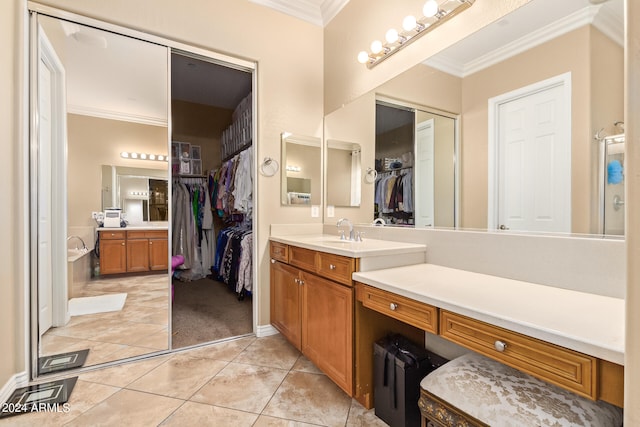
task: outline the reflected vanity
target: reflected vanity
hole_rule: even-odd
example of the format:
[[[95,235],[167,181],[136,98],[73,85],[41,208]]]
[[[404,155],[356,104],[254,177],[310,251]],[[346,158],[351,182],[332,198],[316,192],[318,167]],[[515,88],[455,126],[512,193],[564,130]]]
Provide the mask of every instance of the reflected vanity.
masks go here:
[[[284,131],[281,136],[282,165],[281,172],[281,205],[302,206],[320,205],[321,197],[321,142],[320,138],[292,134]]]

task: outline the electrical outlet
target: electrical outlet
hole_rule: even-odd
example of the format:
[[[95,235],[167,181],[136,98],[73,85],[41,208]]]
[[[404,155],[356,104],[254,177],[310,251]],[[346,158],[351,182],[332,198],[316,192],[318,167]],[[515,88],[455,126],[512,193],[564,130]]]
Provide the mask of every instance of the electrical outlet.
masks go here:
[[[313,205],[311,208],[311,216],[315,218],[319,217],[319,206],[317,205]]]
[[[335,209],[333,205],[329,205],[328,207],[327,205],[327,217],[334,217],[335,215]]]

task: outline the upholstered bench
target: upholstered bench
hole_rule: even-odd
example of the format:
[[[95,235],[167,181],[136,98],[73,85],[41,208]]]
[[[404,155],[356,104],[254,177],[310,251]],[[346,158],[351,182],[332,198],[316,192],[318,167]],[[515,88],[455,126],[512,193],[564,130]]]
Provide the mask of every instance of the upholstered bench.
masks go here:
[[[428,374],[421,382],[421,396],[418,402],[422,417],[422,426],[453,426],[460,427],[464,426],[519,427],[565,426],[618,427],[622,425],[622,409],[602,401],[593,401],[545,382],[488,358],[475,353],[470,353],[453,360]]]

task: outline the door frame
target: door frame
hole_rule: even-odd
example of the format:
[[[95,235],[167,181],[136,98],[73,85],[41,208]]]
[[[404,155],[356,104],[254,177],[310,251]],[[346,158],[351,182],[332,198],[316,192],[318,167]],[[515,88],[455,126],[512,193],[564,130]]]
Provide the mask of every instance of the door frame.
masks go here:
[[[38,184],[40,166],[45,162],[51,162],[51,177],[53,190],[51,200],[51,252],[49,256],[52,267],[51,282],[51,308],[52,326],[64,326],[70,319],[67,300],[67,263],[66,248],[67,220],[67,185],[66,170],[67,166],[66,127],[66,109],[64,103],[66,99],[65,78],[65,70],[56,53],[34,15],[34,58],[37,65],[33,67],[33,81],[39,81],[40,61],[45,62],[52,75],[51,118],[52,126],[51,131],[52,141],[49,159],[40,157],[40,130],[36,121],[32,121],[31,140],[31,152],[36,154],[31,157],[31,204],[33,230],[39,230],[39,201],[42,190]],[[38,276],[39,272],[38,266],[43,262],[39,253],[38,233],[32,237],[32,280],[32,290],[37,290],[39,286]],[[42,333],[39,329],[39,299],[35,298],[36,307],[33,319],[37,333]],[[39,115],[39,91],[33,91],[33,113]]]
[[[500,126],[499,119],[500,117],[499,110],[502,105],[514,100],[524,97],[559,86],[563,87],[563,98],[565,103],[564,115],[561,120],[569,126],[568,133],[570,142],[572,133],[571,125],[572,121],[571,96],[571,71],[514,90],[488,99],[488,205],[487,226],[488,230],[497,230],[499,223],[499,199],[498,195],[499,187],[499,130]]]
[[[37,40],[37,15],[42,14],[71,21],[135,38],[167,47],[167,60],[169,65],[172,51],[177,51],[204,58],[209,61],[252,73],[252,126],[253,143],[251,147],[253,160],[257,158],[259,141],[258,122],[258,94],[259,90],[258,61],[236,57],[159,36],[154,35],[71,12],[56,7],[29,2],[26,8],[26,17],[27,31],[25,35],[25,47],[29,49],[29,58],[25,66],[32,68],[24,74],[28,76],[29,104],[26,112],[29,133],[27,149],[25,153],[25,166],[29,169],[25,175],[30,181],[23,196],[29,217],[25,232],[28,237],[28,247],[25,252],[29,277],[29,284],[24,301],[26,330],[24,353],[28,365],[26,369],[30,374],[30,379],[38,379],[38,349],[39,343],[37,313],[37,245],[35,245],[37,220],[36,210],[38,197],[34,192],[31,182],[37,178],[37,131],[37,86],[37,75],[32,65],[38,63]],[[253,308],[253,335],[264,336],[273,334],[271,325],[267,326],[258,325],[260,310],[259,303],[261,294],[258,256],[261,234],[258,228],[259,198],[255,196],[253,206],[253,216],[252,223],[254,238],[253,253],[254,261],[252,266],[254,281],[252,302]],[[169,343],[168,349],[129,358],[115,360],[104,365],[117,365],[126,361],[143,359],[148,356],[175,352]],[[253,161],[253,195],[257,196],[259,180],[258,162]],[[171,120],[169,119],[166,145],[169,153],[171,145]],[[167,272],[167,293],[171,296],[171,273]],[[171,306],[169,302],[169,336],[171,336]],[[170,91],[171,80],[170,67],[166,86]],[[64,241],[64,264],[66,272],[66,235]],[[168,117],[171,117],[171,102],[168,102]],[[168,232],[169,242],[173,238],[170,226]],[[168,250],[168,265],[171,265],[171,254]],[[170,208],[169,216],[174,215]]]

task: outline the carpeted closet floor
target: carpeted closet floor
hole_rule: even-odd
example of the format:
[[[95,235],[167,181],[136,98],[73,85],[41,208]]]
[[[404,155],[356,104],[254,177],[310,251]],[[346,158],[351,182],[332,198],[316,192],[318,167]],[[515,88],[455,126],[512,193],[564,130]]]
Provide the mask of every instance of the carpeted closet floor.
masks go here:
[[[172,348],[180,348],[246,334],[253,333],[252,310],[252,300],[250,296],[246,296],[242,301],[238,300],[237,294],[226,285],[208,278],[188,282],[173,281],[174,287],[174,295],[172,311]]]

